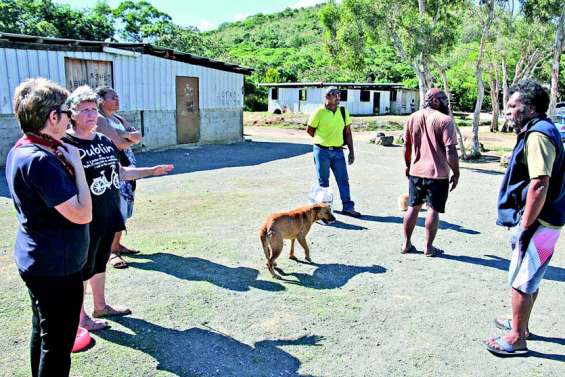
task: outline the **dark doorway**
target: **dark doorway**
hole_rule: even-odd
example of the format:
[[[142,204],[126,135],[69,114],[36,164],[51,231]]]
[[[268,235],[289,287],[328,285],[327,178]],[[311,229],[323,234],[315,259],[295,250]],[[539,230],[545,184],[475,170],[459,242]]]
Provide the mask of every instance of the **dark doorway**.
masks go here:
[[[380,93],[378,92],[373,92],[373,114],[380,114]]]

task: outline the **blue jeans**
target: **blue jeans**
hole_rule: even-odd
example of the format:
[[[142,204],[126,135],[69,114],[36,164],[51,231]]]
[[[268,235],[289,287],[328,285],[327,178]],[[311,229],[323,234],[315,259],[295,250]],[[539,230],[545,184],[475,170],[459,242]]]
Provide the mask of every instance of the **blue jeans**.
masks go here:
[[[329,180],[330,168],[331,168],[337,183],[342,203],[343,211],[350,211],[354,210],[354,203],[350,197],[350,192],[347,169],[347,166],[344,155],[343,150],[331,150],[319,148],[316,144],[313,147],[313,155],[317,174],[318,182],[321,187],[329,187]]]

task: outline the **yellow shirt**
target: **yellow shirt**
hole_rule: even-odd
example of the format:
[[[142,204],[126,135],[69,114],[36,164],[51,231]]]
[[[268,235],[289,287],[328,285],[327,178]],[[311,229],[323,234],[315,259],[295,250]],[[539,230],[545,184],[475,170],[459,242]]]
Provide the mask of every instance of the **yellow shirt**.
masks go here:
[[[325,108],[325,106],[320,106],[310,117],[308,121],[308,126],[316,129],[314,137],[314,144],[319,144],[328,147],[340,147],[344,144],[343,133],[344,128],[350,126],[351,122],[349,114],[345,107],[345,123],[338,105],[335,113]]]
[[[553,166],[556,156],[556,152],[555,147],[549,138],[545,135],[539,132],[533,132],[528,135],[525,147],[524,154],[524,158],[527,166],[530,179],[534,179],[543,176],[551,176]],[[545,227],[556,229],[560,229],[562,227],[555,226],[540,219],[537,220]]]

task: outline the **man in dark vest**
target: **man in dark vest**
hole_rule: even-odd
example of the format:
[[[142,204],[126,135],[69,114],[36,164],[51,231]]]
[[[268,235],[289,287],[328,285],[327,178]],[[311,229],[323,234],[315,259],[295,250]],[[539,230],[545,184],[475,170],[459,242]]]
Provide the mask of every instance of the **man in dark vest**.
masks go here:
[[[549,103],[549,96],[546,90],[533,80],[522,80],[511,87],[506,116],[518,135],[516,144],[503,181],[498,200],[498,217],[497,224],[512,228],[511,246],[512,256],[509,271],[509,282],[511,286],[512,310],[512,318],[495,318],[496,326],[507,331],[503,336],[486,340],[487,349],[495,354],[511,356],[524,354],[528,352],[526,341],[529,335],[529,317],[539,291],[539,286],[553,254],[561,229],[565,223],[565,155],[560,135],[556,127],[546,115]]]

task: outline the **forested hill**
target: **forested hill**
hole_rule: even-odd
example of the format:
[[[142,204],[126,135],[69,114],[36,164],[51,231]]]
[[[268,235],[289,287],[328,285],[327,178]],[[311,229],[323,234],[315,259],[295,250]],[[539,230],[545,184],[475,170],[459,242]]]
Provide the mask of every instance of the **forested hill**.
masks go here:
[[[255,85],[260,82],[322,81],[345,82],[399,82],[413,88],[445,85],[442,76],[448,80],[454,109],[468,111],[475,109],[480,87],[486,86],[483,105],[498,106],[493,93],[506,93],[508,85],[528,76],[547,84],[553,79],[564,97],[565,74],[556,75],[552,67],[552,58],[562,56],[558,48],[565,12],[563,0],[477,1],[459,0],[438,0],[423,2],[430,5],[421,11],[415,1],[393,0],[371,2],[352,0],[338,4],[332,2],[309,8],[289,9],[273,14],[256,14],[241,21],[222,24],[218,29],[207,32],[175,24],[170,16],[146,1],[123,0],[115,7],[102,0],[92,7],[80,9],[48,0],[0,0],[0,31],[50,37],[151,43],[164,47],[252,67],[256,71],[245,80],[246,109],[259,110],[266,108],[266,90]],[[487,9],[493,9],[489,32],[483,32],[488,13]],[[565,58],[555,62],[565,72]],[[214,1],[203,4],[213,10]],[[481,77],[482,85],[478,86],[477,77]],[[481,72],[477,75],[477,61]]]
[[[253,67],[256,71],[250,78],[246,89],[248,105],[255,108],[265,106],[266,96],[265,91],[254,87],[252,83],[262,82],[319,81],[386,81],[403,82],[411,86],[417,85],[412,71],[408,65],[400,62],[391,48],[385,45],[374,55],[375,63],[371,72],[356,72],[340,65],[327,51],[320,14],[323,4],[309,8],[295,9],[289,8],[281,12],[272,14],[258,14],[237,22],[224,23],[216,30],[202,33],[202,36],[214,46],[215,58]]]

